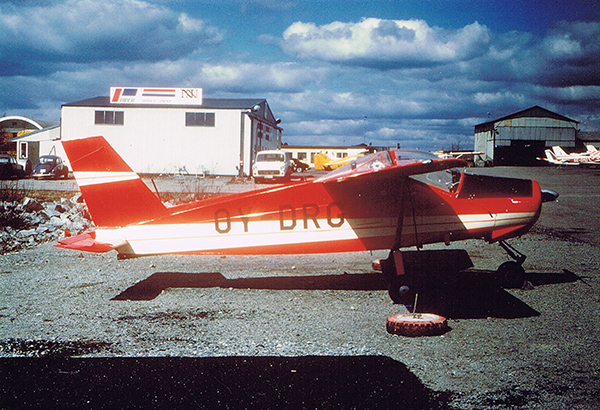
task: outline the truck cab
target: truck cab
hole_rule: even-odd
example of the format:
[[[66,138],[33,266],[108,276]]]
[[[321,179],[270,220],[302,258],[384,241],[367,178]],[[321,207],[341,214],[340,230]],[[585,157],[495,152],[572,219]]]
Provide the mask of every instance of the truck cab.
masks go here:
[[[252,175],[256,182],[262,182],[266,180],[289,180],[293,167],[290,152],[281,150],[268,150],[266,151],[261,151],[257,153],[255,162],[252,168]]]

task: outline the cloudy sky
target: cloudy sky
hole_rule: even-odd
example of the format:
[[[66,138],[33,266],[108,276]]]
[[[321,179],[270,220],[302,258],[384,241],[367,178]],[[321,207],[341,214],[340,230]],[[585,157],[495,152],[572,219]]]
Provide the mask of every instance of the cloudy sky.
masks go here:
[[[159,86],[203,88],[205,98],[266,98],[276,116],[282,119],[284,141],[291,144],[328,145],[351,145],[365,142],[431,150],[448,149],[457,143],[463,148],[472,148],[474,125],[537,105],[579,121],[581,130],[600,131],[600,4],[589,0],[101,0],[5,0],[0,3],[0,115],[21,115],[36,119],[59,121],[61,105],[101,95],[108,96],[110,86]]]

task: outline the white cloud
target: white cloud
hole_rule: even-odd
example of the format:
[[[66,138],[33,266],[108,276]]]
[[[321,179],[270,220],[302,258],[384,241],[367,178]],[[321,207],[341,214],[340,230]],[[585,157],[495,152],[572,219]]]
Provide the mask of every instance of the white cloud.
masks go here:
[[[457,143],[467,148],[472,142],[474,125],[487,120],[487,111],[494,118],[537,104],[573,118],[589,118],[600,100],[598,81],[600,62],[600,22],[561,22],[544,36],[523,32],[496,33],[477,22],[453,29],[437,27],[423,20],[386,20],[367,17],[357,22],[335,22],[321,26],[307,21],[290,24],[282,34],[268,29],[243,33],[245,42],[240,42],[233,29],[227,33],[199,18],[199,11],[180,7],[181,1],[131,0],[96,1],[88,0],[33,0],[23,7],[0,5],[0,65],[0,111],[58,121],[61,104],[106,94],[111,85],[195,86],[203,88],[206,97],[241,98],[266,97],[276,116],[283,118],[284,141],[295,144],[351,145],[366,142],[411,148],[440,149]],[[248,13],[257,13],[255,6],[266,5],[273,14],[281,4],[274,1],[247,0]],[[288,0],[283,6],[292,7]]]
[[[387,63],[397,66],[415,66],[470,59],[485,52],[490,41],[490,32],[486,27],[476,22],[457,30],[446,30],[429,26],[424,20],[385,20],[373,18],[366,18],[357,23],[334,22],[320,27],[310,23],[297,22],[288,27],[283,34],[282,46],[285,52],[306,59],[317,59],[342,62],[351,62],[366,65],[383,64]]]
[[[67,62],[122,61],[155,61],[179,58],[207,45],[219,43],[223,37],[222,32],[200,20],[144,1],[130,0],[99,1],[94,0],[68,0],[61,3],[19,8],[3,6],[0,11],[0,26],[4,28],[0,41],[0,63],[12,60],[10,64],[20,61],[13,70],[33,71],[38,67],[42,71],[52,71],[57,65]]]
[[[593,55],[597,58],[600,51],[600,22],[569,22],[563,21],[558,24],[556,29],[552,30],[543,40],[541,49],[551,58],[562,59],[587,58]]]
[[[522,104],[526,102],[525,96],[521,93],[515,93],[506,89],[501,91],[489,92],[478,92],[473,95],[473,99],[475,103],[481,106],[504,105],[508,103],[511,104],[518,103]]]
[[[569,35],[565,34],[563,35],[557,35],[548,37],[544,40],[543,47],[547,51],[549,55],[555,58],[561,58],[565,57],[570,58],[580,56],[582,52],[582,48],[579,42],[571,39]]]
[[[258,63],[224,62],[215,64],[209,63],[200,65],[195,76],[198,82],[216,88],[232,90],[233,89],[240,90],[270,92],[275,90],[291,92],[306,88],[310,84],[318,83],[329,74],[330,69],[323,67],[308,67],[295,63],[286,62]]]

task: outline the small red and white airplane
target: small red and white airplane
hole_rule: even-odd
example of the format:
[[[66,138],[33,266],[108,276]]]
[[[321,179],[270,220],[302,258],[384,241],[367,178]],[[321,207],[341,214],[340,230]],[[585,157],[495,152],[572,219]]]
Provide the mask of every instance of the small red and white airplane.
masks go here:
[[[504,240],[526,233],[540,216],[542,202],[555,200],[558,195],[551,191],[542,191],[537,181],[468,174],[455,169],[466,164],[460,159],[439,159],[434,155],[418,151],[396,150],[368,154],[317,179],[291,183],[170,206],[165,205],[127,164],[102,136],[63,141],[63,145],[96,230],[60,240],[56,247],[95,252],[117,251],[120,258],[166,254],[293,254],[345,252],[390,249],[390,257],[380,264],[393,301],[401,301],[400,293],[408,273],[403,269],[401,248],[476,238],[499,243],[518,261],[504,270],[522,271],[522,256],[516,257],[504,244]]]

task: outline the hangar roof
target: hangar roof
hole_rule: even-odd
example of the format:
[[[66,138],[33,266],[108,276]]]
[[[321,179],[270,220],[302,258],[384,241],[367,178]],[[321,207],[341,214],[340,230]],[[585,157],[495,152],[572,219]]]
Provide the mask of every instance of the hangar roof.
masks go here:
[[[475,132],[481,131],[490,127],[493,127],[494,123],[510,119],[527,117],[534,118],[552,118],[560,120],[575,123],[579,122],[551,111],[539,106],[534,106],[529,108],[492,120],[479,124],[475,125]]]
[[[0,118],[0,129],[4,130],[8,132],[16,132],[24,130],[38,130],[52,126],[56,125],[58,123],[44,120],[37,120],[31,119],[26,117],[13,115],[14,116],[7,116]]]
[[[219,99],[203,98],[203,105],[184,105],[162,104],[120,104],[110,103],[110,97],[106,96],[100,96],[76,102],[65,104],[62,106],[73,107],[111,107],[134,108],[190,108],[199,109],[203,108],[220,109],[248,109],[267,100],[263,98],[247,99]]]

